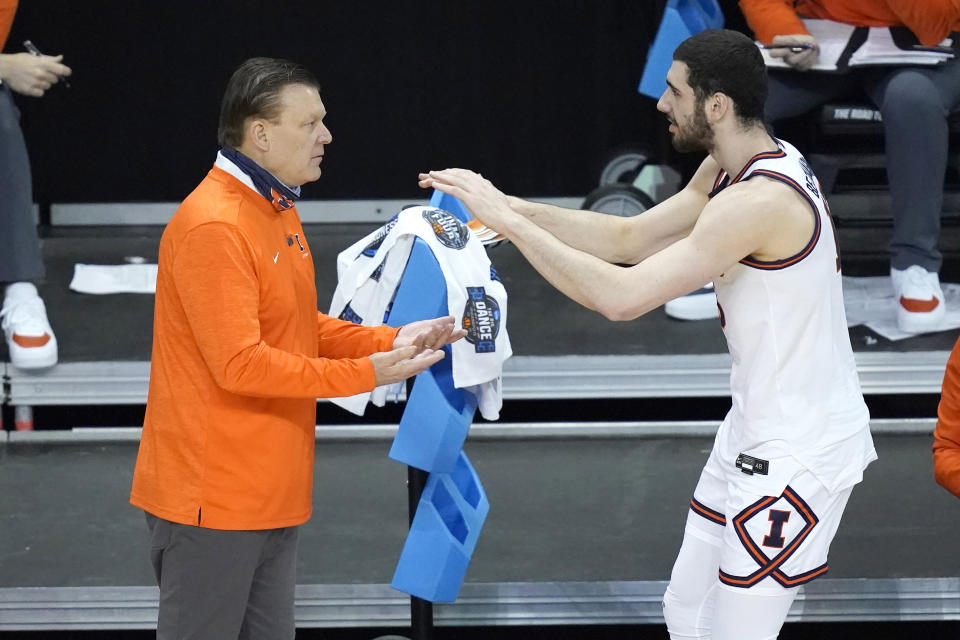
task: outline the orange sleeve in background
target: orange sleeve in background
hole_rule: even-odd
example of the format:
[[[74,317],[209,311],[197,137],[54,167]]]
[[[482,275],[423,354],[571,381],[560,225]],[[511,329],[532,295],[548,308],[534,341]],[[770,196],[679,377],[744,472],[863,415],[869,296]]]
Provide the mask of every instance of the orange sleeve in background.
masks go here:
[[[18,3],[18,0],[0,0],[0,53],[4,48],[12,26]]]
[[[899,21],[910,29],[923,45],[930,46],[936,45],[946,38],[953,31],[960,30],[960,0],[886,0],[886,4],[891,12],[896,15]]]
[[[911,30],[921,43],[928,46],[938,44],[952,32],[960,30],[960,0],[797,0],[740,0],[739,6],[756,38],[769,45],[775,35],[807,33],[799,16],[811,18],[832,20],[856,26],[876,27],[885,26],[905,26]]]
[[[797,13],[793,8],[794,3],[789,0],[740,0],[739,5],[744,16],[756,39],[766,44],[770,44],[776,35],[797,34],[804,34],[808,33]]]
[[[934,474],[936,482],[960,498],[960,341],[958,341],[951,353],[946,367],[938,411],[938,421],[934,433],[933,456]]]

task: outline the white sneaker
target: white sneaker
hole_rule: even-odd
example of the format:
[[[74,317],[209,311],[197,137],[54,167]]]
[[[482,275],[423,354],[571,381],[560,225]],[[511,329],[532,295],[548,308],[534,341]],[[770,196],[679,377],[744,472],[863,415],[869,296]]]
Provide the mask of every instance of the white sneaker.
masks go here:
[[[704,287],[691,293],[669,301],[665,305],[665,312],[670,317],[683,320],[699,320],[715,318],[719,318],[719,309],[713,283],[709,283]]]
[[[17,368],[27,369],[51,367],[56,364],[58,356],[57,342],[46,315],[45,306],[34,285],[25,281],[8,285],[0,316],[0,321],[8,346],[11,363]]]
[[[944,320],[946,311],[944,295],[940,286],[938,274],[934,272],[929,272],[919,265],[913,265],[904,270],[891,269],[891,279],[897,304],[897,323],[900,330],[910,333],[917,333],[938,331]]]

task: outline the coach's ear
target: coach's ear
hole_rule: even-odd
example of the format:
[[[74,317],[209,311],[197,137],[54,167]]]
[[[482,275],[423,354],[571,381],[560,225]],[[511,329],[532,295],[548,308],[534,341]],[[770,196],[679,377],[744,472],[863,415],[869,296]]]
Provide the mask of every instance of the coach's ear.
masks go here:
[[[266,152],[270,150],[269,129],[269,124],[266,120],[258,118],[251,118],[246,121],[244,128],[244,139],[261,152]]]

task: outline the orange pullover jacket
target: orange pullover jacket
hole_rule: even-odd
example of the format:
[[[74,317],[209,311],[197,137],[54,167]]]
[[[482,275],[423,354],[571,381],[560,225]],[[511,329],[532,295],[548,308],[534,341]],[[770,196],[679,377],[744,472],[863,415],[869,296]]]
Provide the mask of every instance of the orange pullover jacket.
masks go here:
[[[958,341],[951,353],[947,363],[942,388],[941,398],[938,409],[938,421],[934,433],[933,455],[934,475],[937,482],[949,491],[960,498],[960,341]]]
[[[164,232],[160,243],[150,383],[144,426],[133,479],[131,503],[165,520],[216,529],[269,529],[303,524],[311,516],[315,434],[316,398],[346,396],[374,389],[375,375],[368,354],[391,349],[397,330],[390,327],[364,328],[317,312],[313,261],[295,208],[279,212],[266,199],[216,166],[181,205]]]
[[[929,46],[936,45],[949,35],[950,31],[960,31],[960,0],[739,0],[740,7],[757,39],[769,45],[775,35],[808,33],[798,15],[810,18],[828,19],[858,26],[907,26],[922,44]]]

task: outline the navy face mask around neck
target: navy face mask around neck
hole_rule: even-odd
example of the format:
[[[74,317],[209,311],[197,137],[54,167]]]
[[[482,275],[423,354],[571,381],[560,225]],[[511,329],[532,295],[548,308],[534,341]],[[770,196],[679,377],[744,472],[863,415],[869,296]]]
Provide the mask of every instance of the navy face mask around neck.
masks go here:
[[[221,153],[243,171],[251,180],[257,191],[271,203],[278,212],[292,208],[295,202],[300,196],[300,186],[292,188],[282,183],[278,178],[251,159],[235,149],[225,147],[221,149]]]

